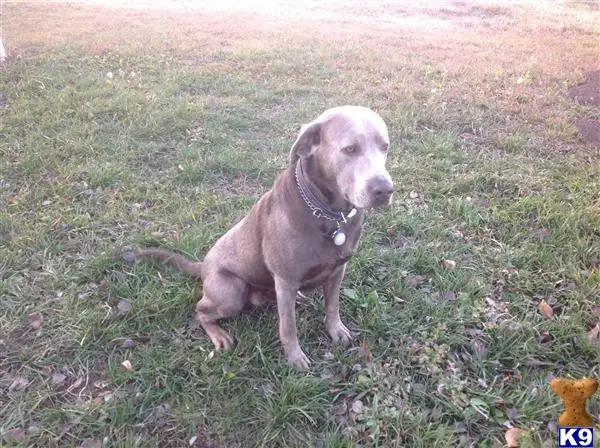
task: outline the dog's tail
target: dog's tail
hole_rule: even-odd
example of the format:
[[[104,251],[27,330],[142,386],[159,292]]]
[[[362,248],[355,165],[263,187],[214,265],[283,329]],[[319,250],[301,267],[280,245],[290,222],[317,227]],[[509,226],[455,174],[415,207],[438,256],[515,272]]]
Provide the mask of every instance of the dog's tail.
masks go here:
[[[192,276],[199,278],[201,277],[202,269],[202,262],[193,262],[181,255],[168,250],[157,248],[135,248],[135,249],[124,252],[123,257],[127,262],[134,262],[137,260],[151,260],[165,263],[186,273]]]

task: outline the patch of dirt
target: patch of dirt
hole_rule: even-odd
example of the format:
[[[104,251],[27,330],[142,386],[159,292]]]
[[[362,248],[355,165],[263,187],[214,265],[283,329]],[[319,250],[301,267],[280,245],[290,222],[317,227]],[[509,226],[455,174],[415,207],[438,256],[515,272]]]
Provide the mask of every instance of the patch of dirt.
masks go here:
[[[586,142],[591,143],[597,146],[600,146],[600,122],[594,119],[588,118],[577,118],[573,120],[573,123],[577,128],[582,139]]]
[[[600,107],[600,71],[594,71],[587,74],[585,82],[570,89],[569,94],[572,100],[579,104],[591,106]],[[596,146],[600,146],[600,121],[587,117],[574,119],[573,123],[577,128],[581,137],[585,142],[594,144]]]
[[[570,89],[569,92],[572,100],[580,104],[595,106],[600,106],[600,71],[595,71],[589,73],[586,77],[586,81],[583,83]]]

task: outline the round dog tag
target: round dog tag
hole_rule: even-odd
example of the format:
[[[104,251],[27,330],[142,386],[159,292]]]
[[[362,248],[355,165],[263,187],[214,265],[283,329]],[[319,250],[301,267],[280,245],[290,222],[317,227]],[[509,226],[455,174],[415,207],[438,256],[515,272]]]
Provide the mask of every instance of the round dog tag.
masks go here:
[[[332,236],[335,245],[339,246],[343,245],[346,239],[346,236],[342,229],[338,229],[334,232],[333,237]]]

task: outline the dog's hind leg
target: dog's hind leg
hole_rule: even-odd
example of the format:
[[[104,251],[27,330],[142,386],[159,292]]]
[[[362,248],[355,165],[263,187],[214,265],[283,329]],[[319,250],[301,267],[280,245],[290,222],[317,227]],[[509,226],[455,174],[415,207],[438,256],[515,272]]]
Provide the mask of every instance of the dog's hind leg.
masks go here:
[[[211,273],[205,278],[203,283],[204,293],[202,299],[196,304],[196,319],[204,329],[214,344],[216,352],[232,348],[235,345],[234,340],[224,329],[219,326],[218,320],[223,318],[232,317],[240,313],[244,308],[248,299],[248,285],[238,277],[228,273]]]

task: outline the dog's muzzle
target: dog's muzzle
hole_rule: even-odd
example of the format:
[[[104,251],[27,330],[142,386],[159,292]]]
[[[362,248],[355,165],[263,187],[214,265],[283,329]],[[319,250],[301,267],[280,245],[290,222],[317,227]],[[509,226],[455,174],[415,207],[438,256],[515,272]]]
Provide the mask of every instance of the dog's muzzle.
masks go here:
[[[389,178],[382,176],[377,176],[369,181],[367,184],[366,189],[369,199],[371,206],[378,206],[387,205],[390,203],[394,188],[392,183]]]

